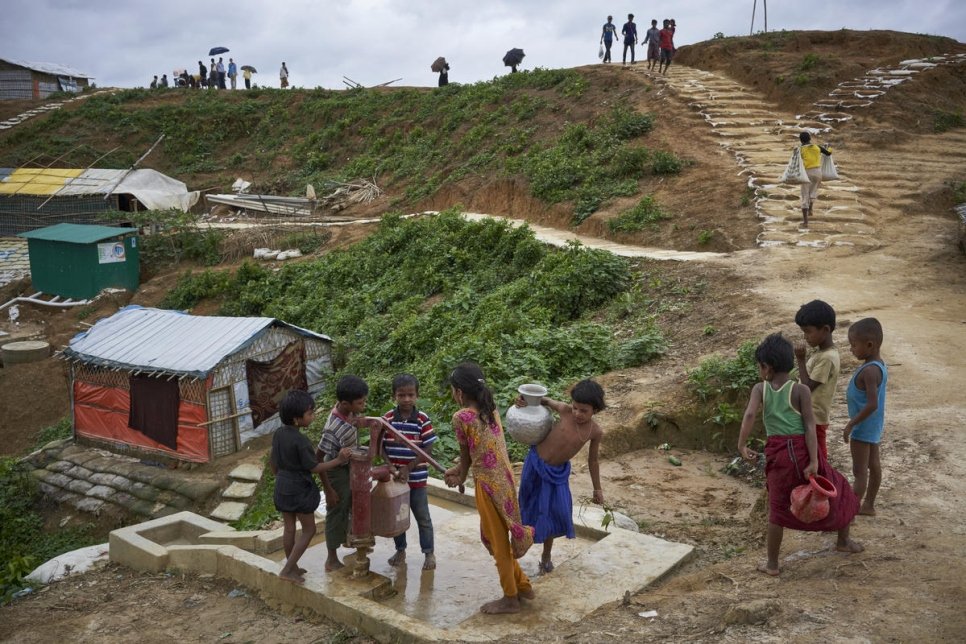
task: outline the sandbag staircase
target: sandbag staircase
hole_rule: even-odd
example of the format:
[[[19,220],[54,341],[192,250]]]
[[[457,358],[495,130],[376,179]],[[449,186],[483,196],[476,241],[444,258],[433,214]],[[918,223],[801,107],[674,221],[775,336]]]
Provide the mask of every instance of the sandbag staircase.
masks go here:
[[[838,246],[869,248],[878,246],[874,210],[858,198],[859,187],[850,179],[848,153],[839,154],[835,158],[841,179],[823,184],[808,229],[801,228],[800,187],[778,184],[793,149],[798,145],[798,134],[804,129],[820,135],[833,131],[830,124],[813,119],[782,114],[753,90],[723,76],[676,64],[666,76],[646,71],[642,66],[635,69],[662,86],[661,93],[670,92],[701,115],[719,137],[721,146],[733,153],[750,187],[755,190],[755,204],[762,226],[757,241],[760,246],[791,245],[823,248]]]
[[[890,67],[879,67],[868,71],[862,76],[840,83],[825,97],[815,102],[813,109],[797,117],[829,123],[839,123],[851,120],[855,110],[868,107],[894,87],[908,81],[918,74],[940,66],[966,64],[966,53],[954,54],[950,53],[921,59],[911,59],[900,61],[897,65]]]

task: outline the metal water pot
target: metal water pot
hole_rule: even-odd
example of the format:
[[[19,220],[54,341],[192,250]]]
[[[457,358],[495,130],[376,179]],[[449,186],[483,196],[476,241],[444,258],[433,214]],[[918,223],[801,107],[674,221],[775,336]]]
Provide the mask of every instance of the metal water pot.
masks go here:
[[[510,406],[505,415],[505,430],[513,438],[519,442],[532,445],[540,443],[550,431],[553,423],[551,411],[540,404],[540,399],[547,394],[547,389],[541,385],[535,383],[520,385],[518,391],[528,404],[524,407]]]

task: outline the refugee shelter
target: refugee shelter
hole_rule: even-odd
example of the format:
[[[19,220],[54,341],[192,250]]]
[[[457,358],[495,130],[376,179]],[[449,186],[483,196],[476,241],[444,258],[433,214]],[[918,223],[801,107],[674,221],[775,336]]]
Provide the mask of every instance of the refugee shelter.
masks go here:
[[[80,92],[89,87],[93,77],[64,65],[52,63],[30,62],[21,60],[0,58],[0,100],[20,100],[43,99],[57,92]]]
[[[32,285],[35,290],[47,294],[81,300],[93,298],[103,289],[113,287],[136,291],[139,285],[139,248],[136,228],[62,223],[18,235],[27,239]]]
[[[151,169],[120,170],[115,169],[0,168],[0,236],[17,234],[59,223],[101,223],[105,211],[135,212],[147,209],[155,210],[176,209],[186,212],[198,201],[199,191],[189,192],[184,183]]]
[[[331,338],[272,318],[195,316],[176,311],[128,306],[74,337],[61,355],[68,360],[73,430],[77,442],[94,445],[122,454],[157,456],[188,462],[207,462],[239,450],[243,444],[280,426],[276,405],[289,389],[304,389],[314,394],[323,389],[323,378],[331,369]]]

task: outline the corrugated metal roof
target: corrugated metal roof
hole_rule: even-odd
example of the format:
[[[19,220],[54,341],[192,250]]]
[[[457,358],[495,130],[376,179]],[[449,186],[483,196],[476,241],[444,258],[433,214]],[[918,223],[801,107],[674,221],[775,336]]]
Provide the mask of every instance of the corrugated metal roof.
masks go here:
[[[91,79],[96,77],[88,75],[65,65],[55,63],[33,62],[15,59],[0,58],[0,60],[7,63],[36,71],[53,75],[70,77]]]
[[[64,351],[65,356],[100,366],[152,371],[203,378],[215,368],[222,359],[244,348],[267,328],[274,326],[283,326],[307,337],[330,341],[329,337],[269,317],[239,317],[193,316],[177,311],[127,306],[110,317],[96,323],[91,329],[74,337]]]
[[[137,232],[137,228],[63,223],[58,224],[35,230],[21,233],[17,236],[25,238],[83,244],[91,243],[133,232]]]

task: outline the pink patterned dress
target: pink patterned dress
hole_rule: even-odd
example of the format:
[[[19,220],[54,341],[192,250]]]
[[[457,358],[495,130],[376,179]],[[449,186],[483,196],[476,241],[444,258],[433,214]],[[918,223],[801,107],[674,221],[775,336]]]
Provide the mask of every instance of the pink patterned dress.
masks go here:
[[[481,495],[490,501],[509,531],[510,544],[514,559],[523,556],[533,543],[533,527],[523,525],[517,498],[515,479],[506,447],[503,430],[498,415],[494,414],[495,421],[487,426],[473,409],[463,408],[454,414],[452,424],[459,444],[467,446],[472,459],[471,468],[477,492],[478,503]],[[486,534],[488,526],[481,524],[481,541],[492,552],[491,544]],[[481,520],[486,515],[481,511]]]

